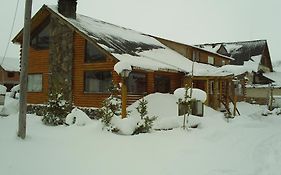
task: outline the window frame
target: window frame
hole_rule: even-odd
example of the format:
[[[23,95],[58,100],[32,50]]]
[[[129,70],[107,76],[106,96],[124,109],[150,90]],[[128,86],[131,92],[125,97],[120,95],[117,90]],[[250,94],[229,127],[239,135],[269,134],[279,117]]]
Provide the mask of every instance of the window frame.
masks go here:
[[[112,73],[112,71],[108,70],[88,70],[84,71],[84,73],[83,90],[84,94],[99,94],[106,93],[106,94],[110,93],[109,89],[113,79],[111,78],[113,78]],[[108,85],[108,89],[106,90],[100,91],[101,87],[99,86],[95,88],[98,88],[98,91],[93,90],[89,90],[92,88],[86,86],[89,85],[89,81],[87,84],[87,77],[87,73],[109,73],[110,75],[110,83]],[[94,76],[92,75],[88,75],[89,76]],[[100,80],[98,79],[98,81],[102,81]]]
[[[192,61],[200,62],[200,51],[193,50],[193,51],[192,55],[193,53],[192,57]]]
[[[41,73],[31,73],[33,74],[28,74],[27,79],[27,92],[35,93],[39,93],[43,92],[43,74]],[[37,83],[37,84],[41,84],[41,85],[38,89],[37,91],[36,87],[35,89],[33,85],[31,88],[30,83],[31,79],[29,78],[32,76],[39,76],[41,77],[39,81],[42,81]]]
[[[154,78],[154,86],[155,92],[166,93],[171,93],[171,79],[170,77],[166,75],[156,74]],[[166,88],[169,90],[165,91],[167,90],[163,91],[160,91],[158,90],[159,82],[158,83],[159,80],[162,81],[164,80],[166,84],[167,82],[168,86],[169,87],[165,86],[165,90]],[[168,82],[165,81],[168,80]],[[161,85],[160,87],[162,87]]]
[[[128,78],[126,79],[127,89],[129,94],[138,94],[142,95],[147,93],[148,92],[147,88],[148,90],[147,81],[147,74],[144,72],[143,72],[134,71],[130,73]],[[135,83],[131,81],[130,78],[130,77],[134,75],[134,74],[137,75],[141,75],[145,76],[143,78],[145,82],[140,84],[144,85],[144,89],[143,87],[144,91],[143,92],[135,91],[131,91],[131,83]],[[141,86],[137,86],[135,87],[139,87]]]
[[[215,63],[215,57],[211,56],[208,56],[208,64],[214,65]]]

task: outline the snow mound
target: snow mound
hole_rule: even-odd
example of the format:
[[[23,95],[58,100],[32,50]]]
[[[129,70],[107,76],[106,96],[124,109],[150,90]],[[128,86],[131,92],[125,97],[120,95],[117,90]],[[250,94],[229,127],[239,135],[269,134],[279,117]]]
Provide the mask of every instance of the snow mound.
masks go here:
[[[0,94],[5,94],[7,90],[7,88],[5,86],[1,85],[0,86]]]
[[[164,118],[168,117],[177,116],[177,99],[174,95],[170,94],[158,93],[153,93],[155,94],[150,94],[144,97],[145,101],[146,99],[148,103],[147,106],[148,116],[155,116],[159,118]],[[139,101],[136,101],[136,102],[129,106],[128,109],[128,111],[132,112],[129,114],[132,116],[137,116],[139,115],[136,109],[136,108],[139,104]],[[159,108],[161,105],[161,110],[159,110]]]
[[[194,99],[202,101],[204,104],[205,100],[206,102],[207,96],[206,92],[200,89],[194,88],[192,88],[192,95],[191,99]],[[179,88],[174,91],[174,95],[179,99],[184,99],[185,97],[186,89],[184,88]],[[188,97],[191,93],[191,89],[190,87],[187,91],[187,92]]]
[[[120,117],[116,116],[114,116],[111,121],[113,125],[117,127],[119,129],[119,133],[125,135],[132,135],[136,128],[137,124],[140,120],[140,118],[138,117],[129,117],[121,119]]]
[[[70,125],[74,125],[74,124],[78,126],[84,126],[91,122],[91,120],[86,113],[85,113],[81,110],[77,108],[74,108],[71,112],[71,113],[67,115],[65,122],[66,124]]]

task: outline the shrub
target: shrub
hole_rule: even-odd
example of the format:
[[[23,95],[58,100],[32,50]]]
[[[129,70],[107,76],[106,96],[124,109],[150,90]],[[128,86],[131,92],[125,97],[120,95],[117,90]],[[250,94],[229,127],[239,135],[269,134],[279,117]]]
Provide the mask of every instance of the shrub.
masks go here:
[[[143,98],[140,101],[139,99],[139,104],[137,108],[136,108],[137,110],[140,114],[141,118],[140,122],[138,122],[134,132],[133,134],[146,133],[150,132],[151,131],[153,126],[153,122],[158,118],[154,116],[152,117],[150,117],[146,114],[148,114],[147,107],[148,102]]]
[[[50,93],[49,95],[49,99],[45,109],[43,112],[43,115],[42,122],[47,125],[55,126],[64,124],[65,119],[68,113],[70,113],[72,106],[69,102],[65,100],[63,95],[60,93]]]

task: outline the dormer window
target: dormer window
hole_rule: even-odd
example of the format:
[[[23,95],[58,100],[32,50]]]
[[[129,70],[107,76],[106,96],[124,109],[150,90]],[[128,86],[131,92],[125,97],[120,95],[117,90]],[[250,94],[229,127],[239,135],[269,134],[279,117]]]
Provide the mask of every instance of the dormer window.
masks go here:
[[[102,61],[105,61],[106,57],[106,55],[101,52],[97,47],[97,46],[94,45],[86,40],[85,49],[85,61],[86,63],[90,63]]]
[[[49,47],[49,31],[50,27],[49,22],[50,20],[48,19],[43,23],[34,31],[33,32],[31,36],[31,47],[35,49],[48,49]]]

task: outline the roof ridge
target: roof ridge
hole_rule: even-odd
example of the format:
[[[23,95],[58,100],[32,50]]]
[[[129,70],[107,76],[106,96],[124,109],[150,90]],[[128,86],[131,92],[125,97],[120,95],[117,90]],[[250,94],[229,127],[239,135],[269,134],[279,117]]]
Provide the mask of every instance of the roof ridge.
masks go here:
[[[210,45],[225,44],[239,44],[246,43],[261,42],[259,41],[267,42],[267,40],[265,39],[258,39],[254,40],[250,40],[240,41],[226,42],[219,42],[209,43],[197,44],[194,46],[206,45]]]

